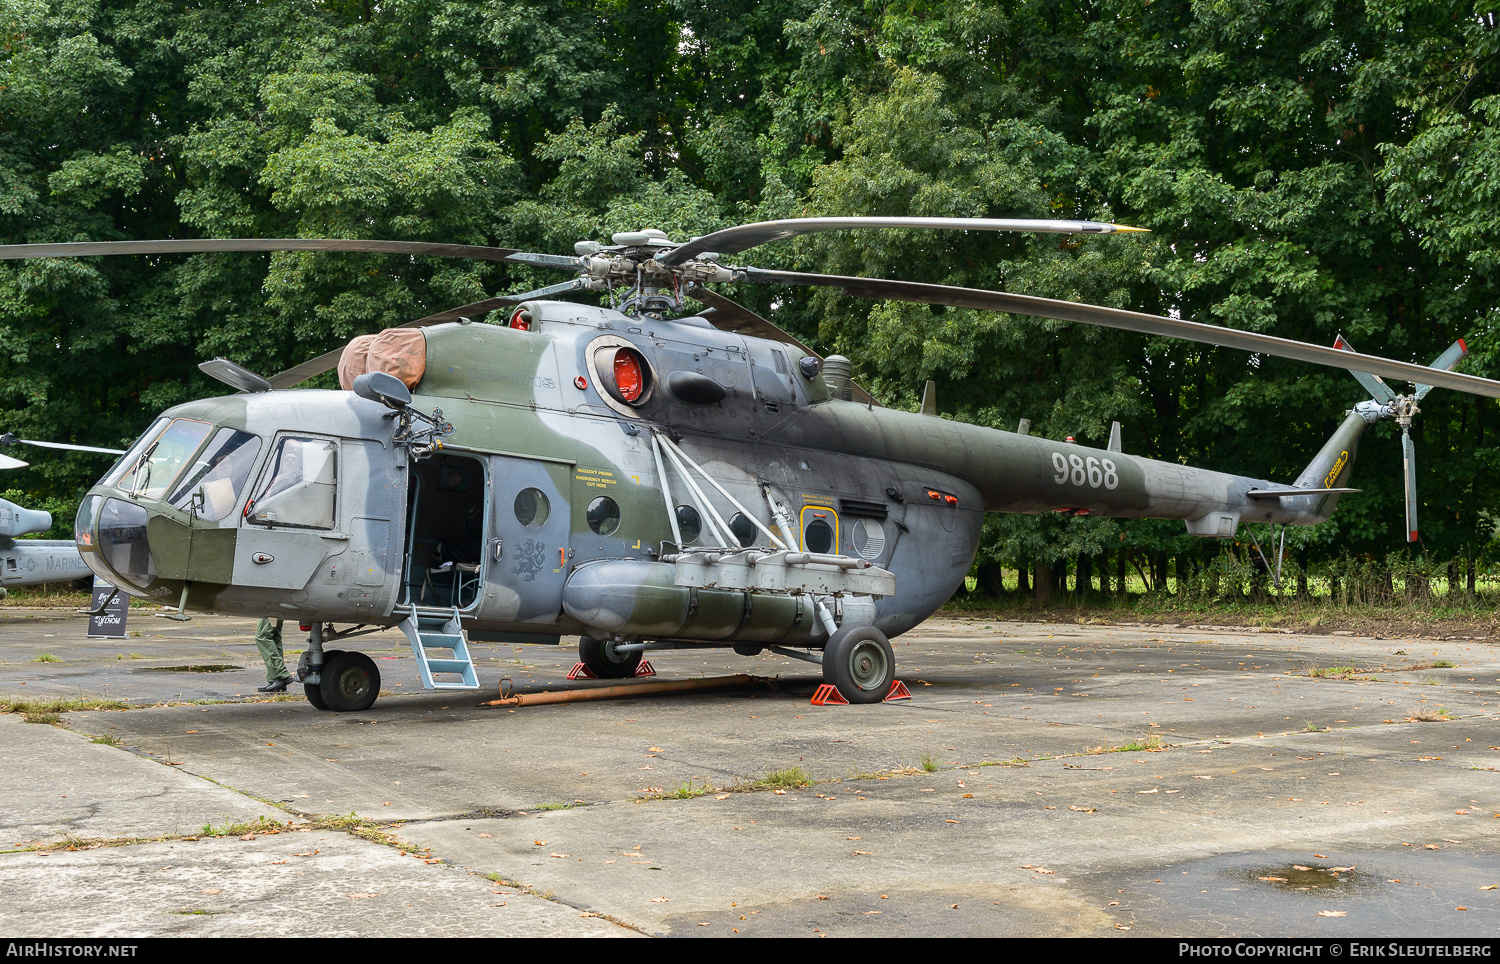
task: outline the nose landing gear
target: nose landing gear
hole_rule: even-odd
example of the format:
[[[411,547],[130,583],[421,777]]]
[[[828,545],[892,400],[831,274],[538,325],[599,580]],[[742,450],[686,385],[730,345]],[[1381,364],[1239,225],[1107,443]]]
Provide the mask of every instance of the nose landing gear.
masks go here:
[[[375,702],[380,690],[380,673],[375,663],[365,654],[349,651],[331,650],[325,652],[319,683],[304,683],[304,691],[309,703],[319,710],[342,712],[357,712],[369,709]],[[299,665],[299,678],[304,678],[310,671],[310,665]],[[305,653],[302,661],[308,662]]]

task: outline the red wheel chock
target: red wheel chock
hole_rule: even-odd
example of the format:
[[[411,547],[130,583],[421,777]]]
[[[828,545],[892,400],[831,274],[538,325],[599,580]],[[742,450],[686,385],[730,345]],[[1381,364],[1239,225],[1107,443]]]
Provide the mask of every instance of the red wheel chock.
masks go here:
[[[819,706],[828,705],[849,705],[848,701],[838,692],[835,686],[826,683],[820,685],[811,700],[811,704]],[[889,702],[899,700],[910,700],[913,696],[901,680],[895,680],[882,702]]]
[[[571,680],[582,679],[599,679],[596,675],[590,671],[583,662],[577,662],[567,675],[567,679]],[[638,666],[634,674],[635,677],[651,677],[657,675],[651,663],[643,660]]]
[[[820,685],[811,700],[811,705],[819,706],[828,705],[848,705],[848,701],[840,694],[835,686],[826,683]]]

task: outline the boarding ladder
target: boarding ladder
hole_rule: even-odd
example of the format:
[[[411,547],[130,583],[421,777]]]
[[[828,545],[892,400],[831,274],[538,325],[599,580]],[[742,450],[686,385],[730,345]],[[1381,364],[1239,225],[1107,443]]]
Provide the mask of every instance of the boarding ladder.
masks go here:
[[[408,617],[401,623],[401,627],[411,643],[423,685],[428,689],[479,689],[477,675],[457,608],[445,609],[410,604]],[[451,657],[435,657],[428,654],[432,649],[452,651]],[[449,677],[442,680],[435,679],[437,673]],[[460,679],[451,679],[456,674]]]

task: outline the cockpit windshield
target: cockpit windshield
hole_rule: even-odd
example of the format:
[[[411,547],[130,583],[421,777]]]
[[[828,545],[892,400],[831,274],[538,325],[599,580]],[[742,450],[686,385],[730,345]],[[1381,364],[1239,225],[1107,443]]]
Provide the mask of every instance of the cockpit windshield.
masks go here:
[[[261,439],[255,435],[229,428],[219,430],[167,501],[175,508],[185,509],[195,504],[198,518],[210,521],[221,520],[232,512],[238,501],[260,448]]]
[[[101,485],[117,485],[122,477],[134,471],[138,464],[142,453],[159,437],[169,420],[165,417],[156,419],[150,426],[115,464],[102,480]]]
[[[172,420],[158,435],[152,436],[153,429],[136,444],[106,481],[139,497],[158,499],[164,495],[187,461],[197,450],[213,427],[210,423],[194,419],[178,418]]]

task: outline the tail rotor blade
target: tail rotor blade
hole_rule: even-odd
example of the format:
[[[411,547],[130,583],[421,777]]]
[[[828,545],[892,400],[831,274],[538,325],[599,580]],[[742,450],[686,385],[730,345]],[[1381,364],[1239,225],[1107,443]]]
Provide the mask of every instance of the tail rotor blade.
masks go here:
[[[1417,516],[1415,465],[1415,456],[1414,445],[1408,432],[1403,432],[1402,440],[1403,465],[1405,481],[1405,511],[1407,539],[1408,543],[1417,541],[1419,534]]]
[[[1428,366],[1440,370],[1451,370],[1468,355],[1468,350],[1465,342],[1461,337]],[[1419,402],[1434,386],[1423,384],[1417,384],[1415,396]]]
[[[1350,369],[1351,374],[1370,394],[1376,401],[1382,404],[1387,404],[1396,397],[1396,393],[1378,376],[1365,372]],[[1340,334],[1336,338],[1334,347],[1341,350],[1355,352],[1351,344]]]

